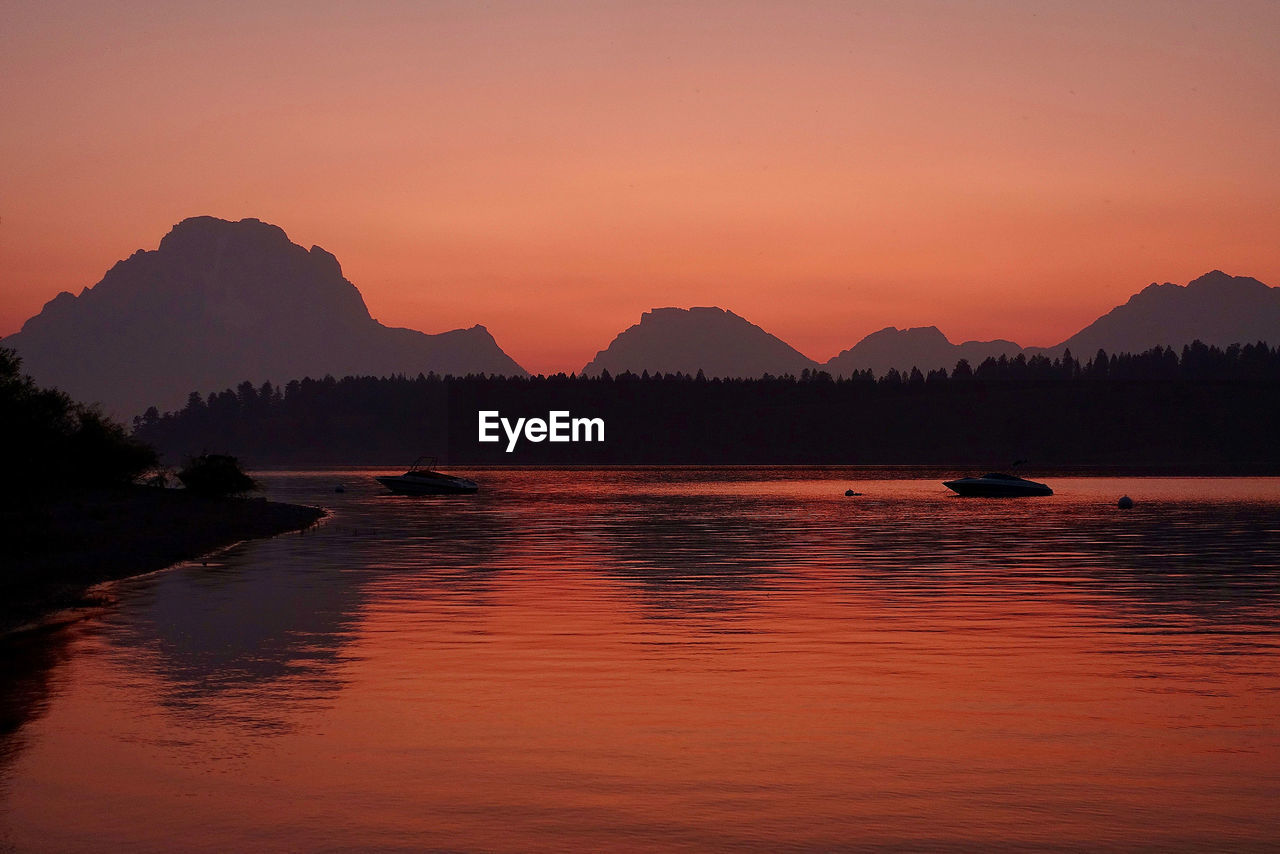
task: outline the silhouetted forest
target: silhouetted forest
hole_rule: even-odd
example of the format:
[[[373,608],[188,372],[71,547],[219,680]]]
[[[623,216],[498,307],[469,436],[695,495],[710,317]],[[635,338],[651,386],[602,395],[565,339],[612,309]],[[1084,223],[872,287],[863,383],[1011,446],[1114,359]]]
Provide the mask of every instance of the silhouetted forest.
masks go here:
[[[528,378],[407,376],[303,379],[280,388],[249,383],[204,397],[194,391],[183,410],[162,415],[153,408],[135,421],[135,435],[161,450],[171,462],[204,451],[234,454],[251,467],[322,465],[402,465],[425,453],[452,464],[914,464],[1005,466],[1015,458],[1028,458],[1036,466],[1146,466],[1262,473],[1280,469],[1280,445],[1274,440],[1280,417],[1280,350],[1262,343],[1221,349],[1196,342],[1178,351],[1159,347],[1140,354],[1096,354],[1087,361],[1042,356],[989,359],[974,368],[962,359],[952,371],[861,373],[838,380],[821,371],[792,376],[726,381],[682,374],[583,377],[561,374]],[[523,440],[508,454],[505,441],[485,445],[477,441],[477,412],[497,409],[505,418],[546,417],[552,409],[606,421],[604,443],[534,443]]]

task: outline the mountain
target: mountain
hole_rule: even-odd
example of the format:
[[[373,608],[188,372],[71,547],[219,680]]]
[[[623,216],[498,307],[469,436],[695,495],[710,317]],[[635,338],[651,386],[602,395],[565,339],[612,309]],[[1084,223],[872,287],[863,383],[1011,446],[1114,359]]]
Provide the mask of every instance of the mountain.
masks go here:
[[[804,370],[818,368],[817,364],[781,340],[732,312],[715,307],[673,308],[667,307],[644,312],[639,323],[623,331],[581,371],[588,375],[597,375],[606,369],[613,375],[624,372],[678,373],[695,374],[701,369],[707,377],[759,377],[767,373],[777,376],[789,374],[798,375]]]
[[[1197,339],[1206,344],[1222,346],[1265,341],[1273,345],[1280,344],[1280,288],[1270,287],[1251,277],[1232,276],[1216,269],[1182,286],[1170,283],[1150,285],[1055,347],[1028,349],[1028,354],[1035,352],[1055,356],[1068,347],[1077,358],[1091,358],[1100,347],[1110,354],[1122,352],[1141,352],[1156,346],[1172,346],[1177,349]]]
[[[900,329],[889,327],[869,335],[822,366],[835,376],[847,376],[854,371],[869,368],[879,377],[892,368],[908,372],[913,365],[925,372],[935,368],[953,369],[958,360],[966,359],[975,367],[988,357],[1043,354],[1055,358],[1069,348],[1077,358],[1089,359],[1100,348],[1110,354],[1123,352],[1140,353],[1158,345],[1179,348],[1196,340],[1217,346],[1265,341],[1274,345],[1280,343],[1280,288],[1272,288],[1253,278],[1232,276],[1215,269],[1185,286],[1153,283],[1057,346],[1023,348],[1009,340],[971,341],[953,345],[935,326]]]
[[[221,390],[244,381],[280,383],[303,376],[476,373],[523,375],[527,373],[501,350],[483,325],[431,335],[407,329],[386,327],[372,318],[358,289],[344,277],[337,258],[317,245],[307,249],[291,242],[283,229],[251,218],[234,222],[205,216],[186,219],[172,228],[154,251],[140,251],[114,265],[98,283],[75,296],[63,291],[0,345],[17,349],[25,370],[41,385],[56,386],[78,400],[100,402],[110,414],[127,418],[154,404],[163,411],[182,407],[191,391]]]
[[[952,344],[936,326],[903,329],[888,327],[865,337],[853,347],[843,351],[823,365],[823,369],[835,376],[848,376],[856,371],[870,368],[878,378],[893,368],[908,373],[912,367],[918,367],[924,373],[941,368],[950,372],[960,359],[966,359],[975,367],[988,357],[997,357],[1002,354],[1013,356],[1023,351],[1015,342],[1005,340],[981,341],[968,341],[961,344]]]

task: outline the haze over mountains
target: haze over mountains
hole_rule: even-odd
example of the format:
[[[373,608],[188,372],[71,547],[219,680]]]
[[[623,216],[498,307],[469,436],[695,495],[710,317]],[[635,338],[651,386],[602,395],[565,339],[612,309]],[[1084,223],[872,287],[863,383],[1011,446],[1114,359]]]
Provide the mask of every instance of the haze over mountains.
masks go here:
[[[372,318],[358,289],[344,277],[336,257],[316,245],[308,250],[290,241],[283,229],[251,218],[235,222],[205,216],[186,219],[172,228],[155,251],[140,251],[113,266],[99,283],[75,296],[63,291],[16,333],[0,341],[20,354],[24,368],[39,384],[58,387],[79,401],[100,402],[109,413],[128,418],[154,404],[162,410],[181,408],[191,391],[221,390],[244,381],[281,383],[306,376],[489,373],[524,376],[525,371],[501,350],[483,325],[431,335],[408,329],[386,327]]]

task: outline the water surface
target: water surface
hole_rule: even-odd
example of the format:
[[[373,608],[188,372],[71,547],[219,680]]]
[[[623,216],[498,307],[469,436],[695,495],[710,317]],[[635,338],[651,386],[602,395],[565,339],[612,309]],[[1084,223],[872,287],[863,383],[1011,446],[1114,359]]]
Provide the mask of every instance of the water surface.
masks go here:
[[[1054,848],[1269,849],[1280,835],[1280,480],[1052,478],[1053,498],[992,500],[952,497],[937,480],[885,469],[657,469],[477,471],[483,489],[476,497],[411,499],[388,494],[364,470],[264,474],[271,498],[329,506],[332,518],[308,533],[243,544],[202,562],[109,586],[116,603],[67,629],[9,644],[0,745],[0,842],[22,850],[774,850]],[[1114,507],[1123,492],[1138,501],[1130,512]]]

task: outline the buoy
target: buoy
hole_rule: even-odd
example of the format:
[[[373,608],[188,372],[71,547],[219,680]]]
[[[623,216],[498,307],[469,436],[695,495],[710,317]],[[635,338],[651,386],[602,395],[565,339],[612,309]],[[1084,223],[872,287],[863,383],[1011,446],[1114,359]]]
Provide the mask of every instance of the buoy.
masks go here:
[[[336,493],[345,493],[345,488],[342,484],[338,484],[333,491]]]
[[[847,489],[844,496],[848,497],[861,496],[863,493],[856,492],[851,489]]]
[[[1117,505],[1120,509],[1131,509],[1134,505],[1134,501],[1129,496],[1125,495],[1118,500]]]

